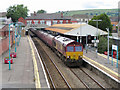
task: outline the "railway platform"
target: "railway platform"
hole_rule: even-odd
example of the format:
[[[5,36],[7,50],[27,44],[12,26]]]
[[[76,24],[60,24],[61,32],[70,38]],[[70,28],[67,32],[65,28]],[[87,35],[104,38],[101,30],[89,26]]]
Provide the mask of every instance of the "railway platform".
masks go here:
[[[49,85],[47,77],[42,63],[40,60],[41,60],[39,55],[38,54],[37,50],[32,40],[29,36],[24,36],[26,37],[21,37],[21,39],[19,45],[18,47],[17,45],[17,51],[16,49],[17,57],[15,58],[13,58],[13,64],[11,64],[11,68],[9,71],[9,64],[4,64],[4,57],[8,56],[9,54],[8,50],[7,52],[6,52],[1,56],[0,57],[1,58],[0,63],[1,70],[0,70],[2,74],[0,74],[2,81],[0,83],[1,83],[0,88],[30,88],[34,89],[37,88],[49,88]],[[11,51],[12,52],[14,52],[15,48],[16,47],[12,46]],[[39,68],[38,66],[39,64]]]
[[[86,50],[83,51],[84,56],[83,57],[85,62],[89,63],[90,64],[97,69],[99,70],[97,71],[100,71],[105,74],[105,75],[109,77],[120,84],[120,61],[118,61],[118,68],[116,68],[116,59],[113,59],[113,66],[111,63],[112,58],[110,57],[108,62],[107,57],[107,56],[103,54],[97,53],[96,55],[96,52],[91,50],[88,50],[86,54]]]

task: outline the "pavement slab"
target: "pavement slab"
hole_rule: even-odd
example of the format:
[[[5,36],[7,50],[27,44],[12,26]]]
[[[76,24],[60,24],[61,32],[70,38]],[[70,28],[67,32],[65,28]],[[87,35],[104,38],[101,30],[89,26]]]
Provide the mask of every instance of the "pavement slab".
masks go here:
[[[13,59],[14,61],[12,65],[11,63],[11,70],[9,70],[9,64],[4,64],[4,57],[5,57],[9,56],[9,52],[8,51],[6,52],[1,56],[0,57],[1,58],[0,63],[0,67],[2,67],[2,69],[0,69],[0,72],[2,72],[2,74],[0,74],[0,78],[1,76],[2,78],[2,88],[35,88],[34,76],[33,63],[31,54],[31,50],[28,40],[27,36],[25,37],[21,37],[20,43],[18,47],[17,45],[17,57]],[[15,49],[13,45],[10,52],[14,52]],[[1,78],[0,79],[1,82]]]

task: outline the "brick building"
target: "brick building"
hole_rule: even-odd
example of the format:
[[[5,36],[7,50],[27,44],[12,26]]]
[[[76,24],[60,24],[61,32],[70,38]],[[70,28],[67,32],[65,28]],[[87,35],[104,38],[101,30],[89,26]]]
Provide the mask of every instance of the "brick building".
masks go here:
[[[0,55],[9,49],[9,34],[8,25],[4,25],[0,30]],[[14,31],[10,31],[10,44],[12,47],[14,40],[15,36],[14,35]]]
[[[31,14],[31,16],[28,16],[27,19],[26,17],[24,21],[22,17],[18,19],[20,20],[17,21],[24,23],[25,25],[32,24],[45,24],[49,26],[53,25],[54,24],[61,24],[70,23],[71,22],[71,18],[66,16],[62,16],[64,15],[61,13],[50,13],[52,14],[46,13],[38,14],[34,12],[34,13]]]
[[[8,26],[10,26],[8,24],[12,22],[10,18],[8,19],[7,20],[6,13],[7,12],[0,12],[0,55],[2,55],[2,53],[3,53],[9,49],[9,30]],[[11,47],[13,45],[14,37],[14,31],[10,31],[10,39],[11,43],[10,41],[11,45],[10,43]]]

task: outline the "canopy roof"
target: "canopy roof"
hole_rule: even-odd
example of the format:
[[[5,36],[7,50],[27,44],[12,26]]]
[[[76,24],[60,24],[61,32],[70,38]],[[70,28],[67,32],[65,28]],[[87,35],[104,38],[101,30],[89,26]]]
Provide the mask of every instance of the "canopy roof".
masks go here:
[[[89,34],[89,35],[94,36],[100,35],[104,35],[108,34],[108,33],[100,29],[97,29],[97,28],[87,24],[56,24],[51,26],[47,28],[44,29],[47,30],[54,31],[62,34],[74,36],[85,36]]]

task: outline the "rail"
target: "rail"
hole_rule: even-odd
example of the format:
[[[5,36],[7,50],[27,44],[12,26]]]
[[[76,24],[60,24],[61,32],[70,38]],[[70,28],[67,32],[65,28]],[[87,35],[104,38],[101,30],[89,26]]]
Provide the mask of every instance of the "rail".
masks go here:
[[[51,59],[51,57],[46,53],[46,51],[41,47],[45,53],[48,56],[49,59],[53,64],[57,71],[59,72],[60,75],[69,89],[72,90],[71,86],[69,84],[65,78],[64,76],[57,66],[54,61]],[[42,57],[41,53],[39,53],[42,60],[43,61],[43,63],[50,78],[50,81],[51,81],[53,88],[56,89],[53,79],[52,78],[47,67],[47,65],[45,64],[45,62],[44,62],[44,58]],[[40,42],[38,41],[38,39],[36,38],[35,39],[38,42],[38,44],[40,44]],[[43,52],[42,52],[43,53]]]

